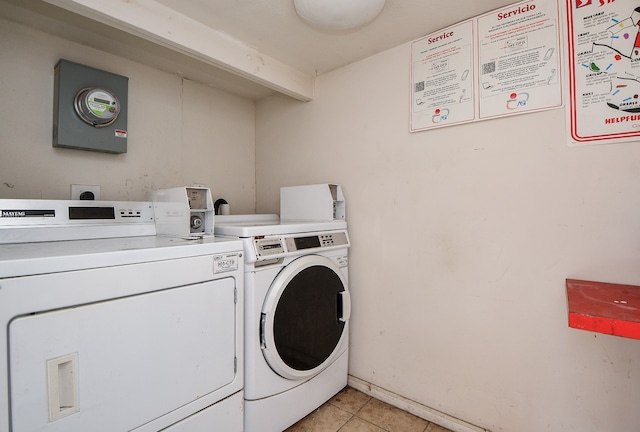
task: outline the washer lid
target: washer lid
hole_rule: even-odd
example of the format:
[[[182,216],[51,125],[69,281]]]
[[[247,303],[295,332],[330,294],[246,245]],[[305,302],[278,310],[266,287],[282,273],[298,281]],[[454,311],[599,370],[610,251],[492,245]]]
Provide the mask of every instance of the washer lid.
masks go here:
[[[215,215],[214,232],[217,235],[222,235],[240,237],[245,238],[257,236],[277,235],[336,230],[348,228],[345,220],[329,221],[281,221],[277,214],[258,214],[256,215],[228,215],[230,216],[219,215]]]

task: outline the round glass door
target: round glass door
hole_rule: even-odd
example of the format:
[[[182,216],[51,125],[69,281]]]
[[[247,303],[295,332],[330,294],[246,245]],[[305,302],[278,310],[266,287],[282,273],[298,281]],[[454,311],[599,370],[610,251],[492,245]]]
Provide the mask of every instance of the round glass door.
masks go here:
[[[350,300],[346,281],[339,269],[330,259],[315,255],[309,255],[297,259],[284,268],[274,280],[263,305],[261,327],[264,357],[274,371],[285,378],[294,379],[308,378],[317,374],[334,361],[340,354],[338,348],[341,342],[347,335],[347,324],[350,312]]]

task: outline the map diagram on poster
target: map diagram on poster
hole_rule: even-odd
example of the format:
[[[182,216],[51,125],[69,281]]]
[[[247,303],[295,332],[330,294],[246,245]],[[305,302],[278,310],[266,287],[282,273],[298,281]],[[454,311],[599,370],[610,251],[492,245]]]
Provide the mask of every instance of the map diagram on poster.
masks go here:
[[[567,7],[569,22],[570,98],[569,120],[570,136],[573,144],[597,144],[631,140],[640,138],[640,2],[604,0],[568,0]]]

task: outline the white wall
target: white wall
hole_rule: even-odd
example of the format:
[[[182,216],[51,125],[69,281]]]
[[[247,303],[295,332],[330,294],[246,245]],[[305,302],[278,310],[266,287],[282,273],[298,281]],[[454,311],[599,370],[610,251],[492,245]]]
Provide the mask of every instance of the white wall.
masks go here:
[[[353,298],[350,374],[427,406],[496,432],[633,431],[640,425],[640,341],[568,329],[565,278],[581,278],[640,285],[640,143],[571,148],[566,143],[564,110],[555,110],[412,134],[408,133],[409,48],[407,44],[318,78],[315,101],[303,104],[278,95],[257,102],[256,146],[258,212],[278,212],[280,186],[333,182],[341,184],[347,201],[347,214],[353,246],[350,253],[350,286]]]
[[[255,105],[253,101],[178,77],[77,43],[64,40],[0,18],[0,117],[3,125],[0,129],[0,198],[19,198],[70,199],[70,184],[101,184],[101,200],[145,200],[147,191],[151,189],[203,184],[211,188],[214,198],[223,197],[229,201],[234,212],[255,212]],[[60,58],[62,58],[129,77],[128,152],[118,155],[52,147],[53,89],[53,68]]]

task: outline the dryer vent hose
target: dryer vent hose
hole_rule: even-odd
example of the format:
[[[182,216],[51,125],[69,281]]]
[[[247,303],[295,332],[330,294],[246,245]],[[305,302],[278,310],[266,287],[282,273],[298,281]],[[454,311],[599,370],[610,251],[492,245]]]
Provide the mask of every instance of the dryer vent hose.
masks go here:
[[[221,198],[214,202],[214,211],[215,215],[219,215],[220,213],[220,207],[223,205],[228,205],[228,203],[225,199]]]

